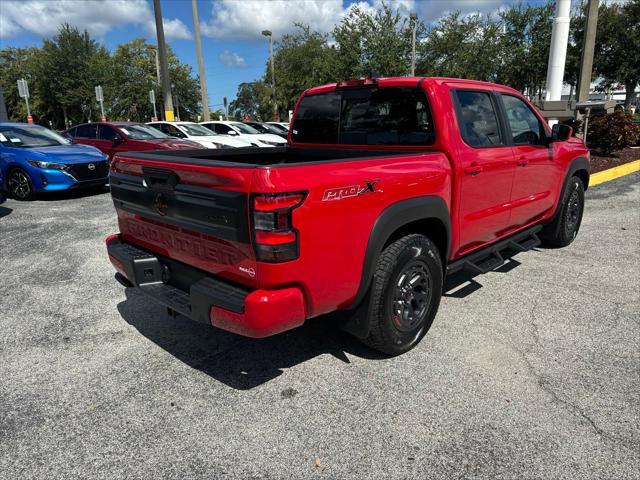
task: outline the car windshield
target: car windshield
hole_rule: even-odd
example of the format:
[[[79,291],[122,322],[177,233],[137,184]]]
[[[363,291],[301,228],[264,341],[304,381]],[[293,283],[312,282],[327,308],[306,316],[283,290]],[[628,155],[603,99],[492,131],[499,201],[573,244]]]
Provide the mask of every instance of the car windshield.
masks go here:
[[[0,142],[3,146],[28,148],[31,147],[40,147],[66,145],[71,142],[57,133],[40,126],[4,126],[0,128]]]
[[[195,124],[178,124],[182,129],[186,130],[187,134],[191,136],[208,136],[213,135],[211,131],[205,127],[194,123]]]
[[[170,137],[159,130],[153,127],[147,125],[137,124],[129,125],[119,126],[120,130],[129,138],[135,140],[160,139],[168,138]]]
[[[242,133],[247,134],[260,134],[260,132],[254,128],[248,125],[239,122],[238,122],[231,123],[232,126]]]

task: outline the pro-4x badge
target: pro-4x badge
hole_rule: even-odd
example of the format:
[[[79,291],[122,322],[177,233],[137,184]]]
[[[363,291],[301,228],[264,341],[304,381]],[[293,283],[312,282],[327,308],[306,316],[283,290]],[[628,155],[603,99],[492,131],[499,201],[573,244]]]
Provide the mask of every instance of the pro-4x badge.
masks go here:
[[[322,201],[327,201],[338,200],[358,196],[367,193],[375,193],[378,180],[372,180],[368,181],[365,181],[364,184],[327,189],[323,194]]]

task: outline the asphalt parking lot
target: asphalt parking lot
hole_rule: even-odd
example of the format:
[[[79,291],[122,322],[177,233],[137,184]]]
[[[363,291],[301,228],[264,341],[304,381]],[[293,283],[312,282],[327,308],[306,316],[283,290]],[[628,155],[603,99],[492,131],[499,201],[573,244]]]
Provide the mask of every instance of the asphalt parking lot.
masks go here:
[[[333,327],[331,316],[314,320],[297,330],[264,340],[247,339],[166,315],[165,310],[115,283],[102,238],[116,230],[115,214],[107,191],[86,195],[70,194],[21,203],[10,200],[0,208],[0,476],[7,479],[126,478],[364,478],[375,479],[496,478],[513,479],[568,478],[640,479],[640,173],[589,189],[585,217],[578,239],[567,249],[534,251],[518,255],[500,270],[451,286],[430,333],[416,349],[398,358],[381,358]]]

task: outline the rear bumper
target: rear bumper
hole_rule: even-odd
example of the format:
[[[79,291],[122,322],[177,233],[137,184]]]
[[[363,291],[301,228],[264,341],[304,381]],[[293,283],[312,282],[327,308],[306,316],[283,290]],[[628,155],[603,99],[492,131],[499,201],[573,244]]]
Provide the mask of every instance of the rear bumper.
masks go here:
[[[131,244],[122,241],[117,234],[106,238],[109,259],[121,276],[120,281],[138,289],[153,300],[198,322],[211,324],[216,327],[242,335],[257,338],[270,336],[299,326],[304,323],[306,315],[304,298],[299,288],[289,288],[274,290],[251,290],[168,258],[154,254]]]

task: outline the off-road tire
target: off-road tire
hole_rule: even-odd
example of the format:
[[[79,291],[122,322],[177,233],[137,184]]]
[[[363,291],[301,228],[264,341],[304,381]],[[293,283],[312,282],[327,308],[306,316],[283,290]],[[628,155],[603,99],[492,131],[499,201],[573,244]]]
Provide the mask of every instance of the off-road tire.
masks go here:
[[[406,352],[419,343],[430,327],[438,309],[442,293],[443,275],[442,261],[438,249],[432,241],[423,235],[413,234],[401,238],[386,247],[378,259],[370,291],[371,312],[369,336],[362,341],[372,348],[388,355],[395,356]],[[416,281],[411,285],[424,285],[407,289],[407,284],[412,280]],[[414,316],[404,315],[416,305]]]
[[[565,247],[572,243],[576,237],[580,227],[584,211],[584,186],[579,177],[571,177],[565,190],[560,209],[557,216],[552,223],[546,226],[541,233],[540,237],[544,245],[555,247]]]

